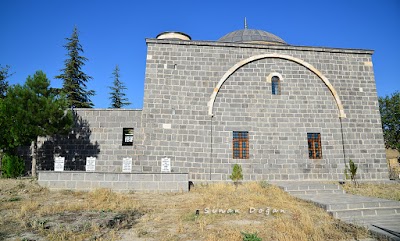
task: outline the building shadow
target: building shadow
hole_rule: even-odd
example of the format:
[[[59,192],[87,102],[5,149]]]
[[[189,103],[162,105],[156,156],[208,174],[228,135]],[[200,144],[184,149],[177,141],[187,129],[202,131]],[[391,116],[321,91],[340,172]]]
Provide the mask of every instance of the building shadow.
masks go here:
[[[100,151],[99,145],[97,141],[93,142],[91,141],[90,137],[92,133],[90,128],[90,124],[80,116],[73,112],[74,124],[71,132],[67,135],[57,135],[38,139],[38,159],[37,164],[38,170],[54,170],[54,158],[57,156],[65,157],[64,171],[85,171],[86,157],[97,157]]]

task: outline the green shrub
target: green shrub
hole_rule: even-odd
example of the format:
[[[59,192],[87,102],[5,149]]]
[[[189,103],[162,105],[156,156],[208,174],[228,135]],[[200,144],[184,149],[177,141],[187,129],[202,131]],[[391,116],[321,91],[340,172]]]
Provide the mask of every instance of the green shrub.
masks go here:
[[[357,170],[358,168],[356,164],[350,159],[349,161],[349,165],[346,164],[345,169],[345,175],[346,179],[348,179],[350,178],[355,186],[359,186],[358,185],[356,178]]]
[[[243,241],[262,241],[262,239],[258,237],[257,233],[249,233],[241,232],[241,233],[243,236]]]
[[[18,157],[19,156],[14,156],[6,154],[5,153],[2,159],[2,176],[8,178],[13,178],[21,176],[24,174],[25,166],[24,160]]]
[[[239,164],[235,164],[233,167],[233,170],[231,176],[230,174],[230,178],[234,183],[236,185],[238,185],[239,181],[243,179],[242,168]]]

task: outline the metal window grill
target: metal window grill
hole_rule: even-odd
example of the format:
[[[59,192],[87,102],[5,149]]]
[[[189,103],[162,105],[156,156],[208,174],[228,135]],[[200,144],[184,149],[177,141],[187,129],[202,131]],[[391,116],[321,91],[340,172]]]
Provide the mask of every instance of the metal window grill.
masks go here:
[[[125,146],[132,146],[133,144],[134,132],[134,128],[123,128],[123,136],[122,145]]]
[[[248,131],[234,131],[233,134],[233,158],[236,159],[248,159],[249,157],[249,138]]]
[[[322,157],[321,134],[320,136],[320,133],[307,133],[308,142],[308,146],[309,158],[312,159],[321,159]]]

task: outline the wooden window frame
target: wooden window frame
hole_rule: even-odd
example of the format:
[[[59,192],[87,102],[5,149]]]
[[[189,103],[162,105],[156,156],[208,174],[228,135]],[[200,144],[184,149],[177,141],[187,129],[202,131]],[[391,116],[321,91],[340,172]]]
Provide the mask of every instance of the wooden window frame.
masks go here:
[[[308,151],[309,159],[322,159],[322,151],[321,138],[321,134],[319,133],[307,133],[308,147]]]
[[[247,131],[233,131],[232,145],[233,155],[233,159],[249,159],[249,132]]]

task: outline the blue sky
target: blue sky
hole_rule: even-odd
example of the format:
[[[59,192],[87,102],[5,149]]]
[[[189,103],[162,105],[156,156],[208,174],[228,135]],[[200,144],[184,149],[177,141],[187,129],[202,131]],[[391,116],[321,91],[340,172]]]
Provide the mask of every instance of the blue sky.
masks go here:
[[[91,98],[96,108],[106,108],[110,106],[108,86],[112,85],[112,72],[117,63],[120,68],[121,80],[125,83],[129,100],[134,103],[127,108],[142,108],[146,52],[145,38],[154,38],[160,33],[166,31],[180,31],[189,34],[193,40],[216,40],[229,32],[243,28],[243,18],[247,17],[249,28],[260,29],[273,33],[293,45],[370,49],[374,50],[373,60],[378,96],[389,95],[400,88],[400,9],[400,0],[349,0],[327,1],[316,0],[270,1],[265,0],[229,1],[208,0],[196,1],[133,1],[123,0],[105,1],[83,0],[0,0],[0,7],[0,62],[1,66],[10,65],[14,75],[8,79],[11,84],[24,83],[28,75],[33,75],[36,70],[44,70],[54,87],[62,87],[62,82],[54,78],[63,67],[66,51],[62,46],[66,43],[65,38],[70,36],[76,24],[80,32],[80,41],[85,51],[83,55],[89,59],[82,71],[94,78],[88,84],[88,89],[96,90],[96,96]]]

